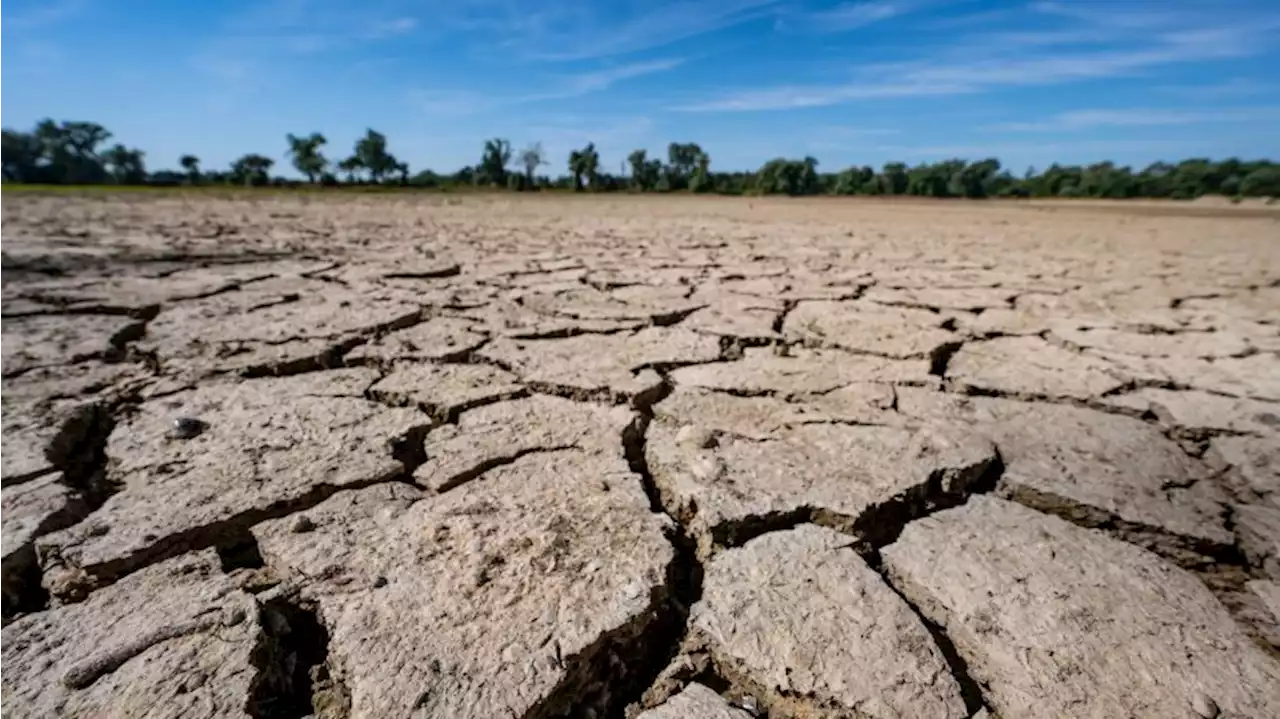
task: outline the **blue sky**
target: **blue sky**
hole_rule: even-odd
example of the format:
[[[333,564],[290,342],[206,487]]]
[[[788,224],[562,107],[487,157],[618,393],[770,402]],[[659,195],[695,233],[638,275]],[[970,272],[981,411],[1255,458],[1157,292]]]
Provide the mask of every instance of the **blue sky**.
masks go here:
[[[3,125],[25,129],[41,118],[97,120],[126,144],[144,148],[150,169],[176,166],[179,154],[194,152],[211,168],[252,150],[284,161],[284,134],[321,131],[329,138],[328,156],[342,157],[367,126],[387,134],[392,152],[415,167],[449,171],[477,161],[484,137],[507,137],[518,148],[539,140],[551,156],[553,172],[562,172],[569,149],[595,141],[605,168],[616,169],[632,148],[664,153],[668,141],[696,141],[711,154],[713,169],[753,169],[772,157],[815,155],[826,170],[857,164],[997,156],[1017,172],[1029,165],[1109,159],[1133,165],[1192,156],[1280,157],[1280,3],[1275,0],[1061,0],[1006,2],[990,0],[873,0],[842,2],[787,0],[626,0],[610,3],[562,0],[7,0],[2,18]]]

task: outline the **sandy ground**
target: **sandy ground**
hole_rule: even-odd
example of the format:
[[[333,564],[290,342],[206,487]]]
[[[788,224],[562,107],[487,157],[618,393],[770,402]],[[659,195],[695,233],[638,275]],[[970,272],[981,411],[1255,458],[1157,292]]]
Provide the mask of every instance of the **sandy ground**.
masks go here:
[[[1280,708],[1280,209],[1198,203],[964,203],[702,198],[170,193],[43,195],[3,196],[3,708],[6,716],[645,717],[1273,717]]]

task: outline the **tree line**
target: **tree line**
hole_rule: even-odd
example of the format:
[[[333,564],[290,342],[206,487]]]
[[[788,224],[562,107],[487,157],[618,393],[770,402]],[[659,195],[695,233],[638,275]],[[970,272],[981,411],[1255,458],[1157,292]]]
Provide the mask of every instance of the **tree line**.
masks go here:
[[[664,160],[640,148],[631,153],[619,174],[604,171],[594,143],[570,152],[564,174],[553,176],[539,172],[550,161],[538,142],[516,151],[506,138],[486,140],[477,163],[447,175],[424,169],[414,174],[389,151],[386,136],[369,128],[346,157],[332,159],[323,154],[328,141],[320,132],[285,136],[285,156],[307,183],[321,185],[388,185],[430,188],[491,187],[522,191],[558,189],[597,192],[677,192],[737,194],[918,196],[944,198],[1032,197],[1153,198],[1189,199],[1209,194],[1237,197],[1280,197],[1280,164],[1268,160],[1190,159],[1175,163],[1155,162],[1139,170],[1105,161],[1085,166],[1055,164],[1015,176],[994,157],[975,161],[956,159],[913,165],[893,161],[878,168],[854,165],[836,172],[820,172],[815,157],[771,159],[755,172],[713,172],[710,155],[695,143],[670,143]],[[34,184],[65,184],[294,186],[302,183],[270,174],[276,163],[272,157],[256,153],[245,154],[225,169],[204,170],[195,154],[178,157],[179,170],[147,171],[142,150],[111,143],[112,134],[96,123],[45,119],[28,132],[3,130],[3,181]]]

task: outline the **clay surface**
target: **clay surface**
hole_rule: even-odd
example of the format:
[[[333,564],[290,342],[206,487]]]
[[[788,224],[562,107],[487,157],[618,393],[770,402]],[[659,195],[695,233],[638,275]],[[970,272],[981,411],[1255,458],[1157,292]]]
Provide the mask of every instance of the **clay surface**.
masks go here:
[[[5,717],[550,717],[746,719],[1280,716],[1280,295],[1279,210],[1174,203],[740,198],[579,193],[249,192],[200,188],[141,193],[5,192],[2,295],[3,707]]]

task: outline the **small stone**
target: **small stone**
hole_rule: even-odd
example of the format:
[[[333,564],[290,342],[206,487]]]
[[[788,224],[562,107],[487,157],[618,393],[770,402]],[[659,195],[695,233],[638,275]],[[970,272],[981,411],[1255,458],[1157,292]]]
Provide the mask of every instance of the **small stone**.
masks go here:
[[[185,417],[178,417],[173,420],[171,429],[169,436],[175,439],[191,439],[201,434],[208,426],[204,421],[196,418],[183,416]]]
[[[740,707],[752,715],[757,717],[759,714],[758,705],[754,696],[747,695],[742,698],[740,703]]]
[[[306,515],[300,515],[295,518],[291,526],[291,531],[294,533],[304,533],[309,532],[315,529],[315,523]]]
[[[1202,692],[1198,692],[1192,699],[1192,707],[1196,714],[1204,719],[1214,719],[1219,716],[1220,712],[1219,708],[1212,698]]]
[[[681,444],[702,449],[707,449],[715,447],[718,443],[714,432],[706,428],[693,425],[686,425],[678,431],[676,439]]]
[[[380,588],[385,587],[388,583],[388,579],[384,576],[379,576],[375,578],[373,584],[374,588]]]

